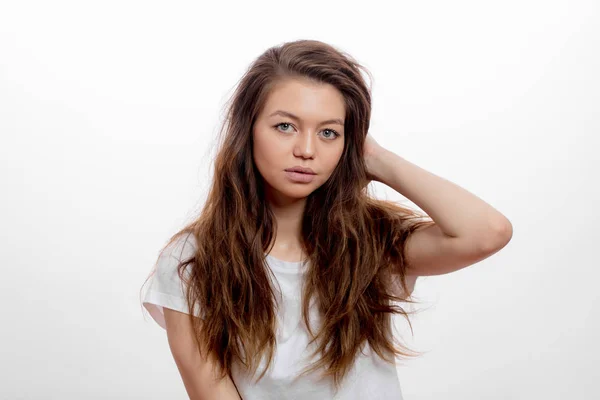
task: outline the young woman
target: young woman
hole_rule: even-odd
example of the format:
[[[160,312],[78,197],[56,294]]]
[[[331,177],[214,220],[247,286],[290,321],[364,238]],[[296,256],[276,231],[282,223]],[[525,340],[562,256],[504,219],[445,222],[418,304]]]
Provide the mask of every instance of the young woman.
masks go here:
[[[417,277],[447,274],[487,258],[505,246],[512,236],[512,226],[505,216],[468,191],[413,164],[377,144],[368,134],[371,112],[371,92],[360,73],[364,68],[350,56],[320,41],[302,40],[270,48],[256,59],[241,80],[230,102],[207,202],[198,218],[172,237],[160,253],[142,304],[166,331],[170,348],[190,399],[402,399],[395,362],[399,356],[414,356],[397,342],[393,334],[391,314],[410,315],[398,303],[413,303],[410,297]],[[370,196],[366,189],[372,179],[388,185],[418,205],[428,215]]]

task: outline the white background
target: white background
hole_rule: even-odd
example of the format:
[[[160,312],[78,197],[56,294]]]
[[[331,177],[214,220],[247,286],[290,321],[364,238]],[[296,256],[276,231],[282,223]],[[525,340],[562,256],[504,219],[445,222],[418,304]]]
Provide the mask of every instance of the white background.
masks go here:
[[[301,38],[322,40],[352,54],[373,73],[373,117],[370,132],[381,145],[478,195],[510,219],[515,233],[504,250],[477,264],[448,275],[420,278],[415,292],[426,309],[413,320],[414,338],[405,326],[407,344],[427,354],[397,367],[405,399],[600,399],[600,335],[598,235],[600,100],[600,3],[593,1],[557,1],[249,2],[245,3],[123,1],[63,2],[4,1],[0,7],[0,234],[2,327],[0,331],[0,399],[185,399],[186,393],[168,347],[165,331],[142,311],[139,292],[165,240],[198,213],[210,177],[208,153],[219,126],[223,104],[251,61],[270,46]],[[376,192],[387,199],[405,199],[377,182]]]

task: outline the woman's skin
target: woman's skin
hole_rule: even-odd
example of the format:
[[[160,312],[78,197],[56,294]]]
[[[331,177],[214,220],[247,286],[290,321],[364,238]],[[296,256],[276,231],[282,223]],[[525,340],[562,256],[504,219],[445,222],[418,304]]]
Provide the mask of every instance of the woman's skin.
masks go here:
[[[276,217],[278,227],[271,255],[287,261],[298,261],[304,258],[300,245],[301,220],[307,196],[329,179],[341,157],[344,145],[344,127],[345,109],[342,95],[334,86],[294,78],[282,82],[273,89],[253,128],[254,160],[266,184],[266,196]],[[411,267],[408,274],[422,276],[439,275],[452,272],[482,260],[504,247],[512,238],[512,226],[509,220],[493,207],[465,189],[414,164],[379,145],[371,136],[367,135],[364,151],[367,173],[371,179],[386,184],[413,202],[436,223],[415,232],[407,239],[406,252]],[[284,170],[296,166],[310,167],[317,174],[311,183],[297,183],[290,180]],[[271,114],[278,110],[294,114],[298,119]],[[339,118],[342,124],[320,122]],[[337,137],[330,130],[334,130],[341,135]]]
[[[265,195],[276,218],[277,230],[274,246],[269,254],[277,258],[288,261],[299,261],[303,259],[300,243],[301,220],[307,196],[328,180],[340,159],[344,148],[344,131],[345,109],[343,96],[334,86],[327,84],[319,84],[302,79],[294,78],[281,82],[273,88],[253,127],[254,161],[265,182],[266,191]],[[297,183],[288,178],[284,169],[299,166],[311,168],[316,174],[311,183]],[[280,114],[271,115],[279,110],[293,114],[297,119]],[[339,119],[341,123],[320,123],[333,119]],[[341,136],[336,136],[334,130]]]

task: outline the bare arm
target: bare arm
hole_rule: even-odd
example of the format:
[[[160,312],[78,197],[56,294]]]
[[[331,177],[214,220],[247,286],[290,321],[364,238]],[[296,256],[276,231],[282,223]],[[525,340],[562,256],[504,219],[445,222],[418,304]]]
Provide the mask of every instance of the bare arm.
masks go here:
[[[190,400],[242,400],[234,383],[230,377],[219,380],[216,371],[216,361],[212,356],[208,359],[201,358],[194,338],[191,324],[189,320],[189,315],[164,307],[164,313],[168,340],[171,352],[174,358]]]
[[[506,217],[486,202],[463,188],[408,161],[393,152],[380,148],[370,157],[371,173],[379,181],[389,186],[412,201],[430,216],[434,224],[413,232],[406,240],[407,274],[411,275],[426,276],[446,274],[476,263],[501,250],[512,238],[512,225]]]

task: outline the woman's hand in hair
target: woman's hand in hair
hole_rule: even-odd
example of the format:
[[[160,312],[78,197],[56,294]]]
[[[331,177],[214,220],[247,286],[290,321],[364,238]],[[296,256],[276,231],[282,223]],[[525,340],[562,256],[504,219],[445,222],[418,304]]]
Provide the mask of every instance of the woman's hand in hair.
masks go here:
[[[367,170],[367,178],[371,181],[380,181],[378,170],[378,165],[381,165],[378,163],[379,155],[383,152],[387,150],[380,145],[379,145],[371,135],[367,134],[365,141],[364,148],[364,155],[365,163]]]

